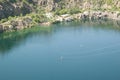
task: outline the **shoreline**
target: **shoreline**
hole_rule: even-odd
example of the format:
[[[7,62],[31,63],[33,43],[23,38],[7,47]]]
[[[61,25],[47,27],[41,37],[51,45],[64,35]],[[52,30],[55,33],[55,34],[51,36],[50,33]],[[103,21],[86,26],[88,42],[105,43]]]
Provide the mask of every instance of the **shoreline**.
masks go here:
[[[11,17],[12,19],[2,23],[0,23],[0,33],[7,32],[15,31],[20,30],[21,30],[33,27],[34,25],[47,26],[51,26],[49,25],[54,24],[62,22],[70,22],[76,20],[103,20],[107,19],[112,20],[120,21],[120,12],[118,11],[108,11],[110,12],[106,11],[85,11],[82,13],[72,14],[72,15],[70,14],[56,15],[53,13],[45,13],[43,18],[37,18],[36,16],[35,20],[31,17],[33,16],[28,15],[16,18],[15,19]],[[46,21],[39,22],[40,19],[46,19]],[[33,13],[36,15],[37,15],[37,13]]]

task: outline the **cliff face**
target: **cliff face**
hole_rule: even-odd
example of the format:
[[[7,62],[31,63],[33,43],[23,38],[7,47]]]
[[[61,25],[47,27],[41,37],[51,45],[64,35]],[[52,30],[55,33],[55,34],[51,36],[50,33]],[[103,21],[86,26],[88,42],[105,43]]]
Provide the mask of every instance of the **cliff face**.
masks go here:
[[[120,8],[120,0],[33,0],[33,2],[35,2],[40,6],[52,6],[53,8],[60,7],[71,8],[71,7],[86,8],[92,8],[90,9],[95,8],[104,8],[108,9],[109,8],[114,8],[112,7],[116,8]]]
[[[24,3],[20,2],[18,3],[4,2],[5,3],[0,3],[0,19],[6,18],[10,16],[18,16],[22,14],[23,15],[27,14],[28,13],[32,12],[33,9],[32,8],[29,4]]]
[[[7,0],[3,2],[1,0],[0,5],[0,19],[6,18],[10,16],[19,16],[21,14],[25,15],[26,14],[36,10],[36,7],[38,7],[42,8],[47,11],[49,11],[47,12],[57,9],[70,8],[77,7],[75,8],[86,9],[101,9],[99,8],[106,9],[120,9],[120,0],[24,0],[25,1],[27,2],[23,2],[23,0],[22,0],[18,0],[15,2],[10,2],[10,0]]]
[[[120,20],[120,0],[8,0],[4,1],[4,2],[0,0],[0,19],[2,19],[0,23],[0,32],[11,31],[16,30],[20,30],[22,29],[31,27],[32,25],[39,24],[44,25],[48,25],[52,23],[55,23],[65,21],[71,21],[76,19],[83,20],[98,20],[109,19]],[[44,13],[40,10],[43,10],[47,12],[54,11],[54,13],[56,14],[55,12],[59,12],[60,11],[61,14],[58,14],[58,16],[54,15],[51,13],[41,14],[41,12]],[[13,17],[8,17],[11,16],[18,16],[22,14],[27,16]],[[80,10],[84,12],[81,12],[75,13],[75,9],[77,9],[79,12]],[[106,11],[101,11],[103,10],[108,10]],[[115,10],[113,11],[108,11],[110,10]],[[7,18],[9,19],[4,19],[2,18]],[[73,12],[73,15],[68,15],[71,14],[72,14]],[[67,14],[65,15],[61,15],[63,14]],[[28,14],[30,15],[25,15]],[[14,2],[11,2],[12,1]],[[32,14],[29,14],[30,13]]]
[[[105,9],[112,9],[113,8],[120,9],[120,0],[53,0],[54,4],[53,7],[56,3],[57,5],[57,7],[70,8],[76,7],[82,9],[96,9],[100,8]]]

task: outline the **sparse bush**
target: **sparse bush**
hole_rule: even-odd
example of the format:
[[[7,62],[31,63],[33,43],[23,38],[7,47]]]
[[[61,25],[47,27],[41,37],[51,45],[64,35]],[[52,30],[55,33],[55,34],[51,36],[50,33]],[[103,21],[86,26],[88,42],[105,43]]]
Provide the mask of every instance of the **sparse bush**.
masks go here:
[[[69,13],[72,14],[81,13],[82,11],[78,8],[73,8],[69,10]]]
[[[61,9],[55,11],[56,16],[57,15],[60,15],[69,13],[69,10],[67,9],[62,9],[60,10]]]

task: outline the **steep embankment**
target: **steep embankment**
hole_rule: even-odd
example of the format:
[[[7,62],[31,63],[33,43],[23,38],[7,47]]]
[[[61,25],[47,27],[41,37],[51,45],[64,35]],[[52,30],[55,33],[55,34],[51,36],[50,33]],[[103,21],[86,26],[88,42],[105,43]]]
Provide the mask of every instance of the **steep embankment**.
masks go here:
[[[28,13],[32,12],[32,6],[28,4],[25,2],[18,2],[20,1],[16,2],[6,1],[1,1],[0,4],[0,19],[7,18],[10,16],[18,16],[22,14],[23,15],[27,14]]]
[[[27,28],[37,23],[47,22],[47,21],[51,20],[66,21],[70,21],[74,19],[102,19],[106,18],[119,20],[120,18],[120,0],[0,0],[0,32],[16,30]],[[45,15],[43,14],[50,12],[55,13],[51,15],[52,14]],[[68,16],[59,16],[63,14],[71,14]],[[53,16],[52,17],[52,18],[49,17]],[[25,15],[28,14],[30,15]],[[48,22],[47,24],[49,24]],[[76,15],[73,15],[74,14]]]
[[[23,15],[30,13],[34,11],[36,11],[40,9],[41,8],[45,9],[44,10],[49,12],[50,11],[58,10],[63,9],[78,8],[82,10],[92,9],[93,10],[101,10],[99,9],[104,10],[120,10],[120,0],[0,0],[0,19],[6,18],[10,16],[18,16],[22,14]]]

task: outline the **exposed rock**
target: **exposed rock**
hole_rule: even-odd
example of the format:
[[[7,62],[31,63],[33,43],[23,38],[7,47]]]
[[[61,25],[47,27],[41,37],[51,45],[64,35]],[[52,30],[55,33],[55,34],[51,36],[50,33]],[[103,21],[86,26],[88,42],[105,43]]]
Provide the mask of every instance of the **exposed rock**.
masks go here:
[[[59,16],[55,19],[55,22],[62,22],[63,20],[63,18]]]
[[[11,25],[12,25],[14,30],[21,30],[25,28],[31,27],[32,21],[32,19],[30,18],[25,18],[21,20],[11,21]]]
[[[105,4],[101,7],[104,9],[112,9],[112,6],[108,5],[109,4]]]
[[[68,14],[59,15],[63,18],[68,17],[71,15],[69,14]]]
[[[4,2],[5,3],[0,2],[0,19],[7,18],[10,16],[18,16],[22,14],[24,15],[28,13],[32,12],[32,7],[29,5],[25,3],[20,2],[22,3],[18,2],[20,3],[16,3]]]
[[[50,19],[51,18],[53,18],[53,14],[51,13],[46,13],[45,16]]]
[[[90,2],[88,2],[86,1],[83,5],[84,9],[90,9],[91,7],[91,6]]]
[[[13,30],[13,26],[11,25],[4,25],[4,31],[12,31]]]
[[[73,21],[74,20],[71,16],[69,17],[64,18],[64,21],[69,22]]]
[[[115,4],[117,8],[120,8],[120,1],[116,1]]]
[[[23,25],[23,21],[19,20],[20,21],[12,21],[11,24],[12,25],[14,30],[20,30],[24,28]]]
[[[18,16],[22,14],[24,15],[34,11],[36,11],[36,9],[37,7],[42,8],[46,11],[48,12],[53,11],[57,9],[70,8],[80,8],[81,10],[96,9],[112,9],[114,6],[117,10],[118,9],[120,8],[120,0],[113,1],[111,0],[111,2],[109,5],[106,1],[102,0],[96,0],[98,1],[92,0],[27,0],[27,4],[26,2],[22,2],[21,0],[18,0],[14,3],[13,3],[8,0],[4,2],[0,2],[0,19],[6,18],[10,16]],[[85,17],[87,16],[85,15],[84,15]]]
[[[39,25],[46,26],[50,26],[51,22],[44,22]]]
[[[32,19],[30,18],[24,18],[23,20],[23,24],[25,27],[23,28],[31,27],[32,21]]]
[[[74,14],[73,17],[75,19],[81,19],[82,17],[82,13],[77,13],[79,14]]]
[[[89,11],[84,11],[86,12],[83,12],[82,16],[81,14],[81,19],[89,19],[90,12]]]

